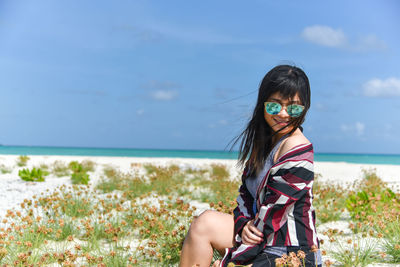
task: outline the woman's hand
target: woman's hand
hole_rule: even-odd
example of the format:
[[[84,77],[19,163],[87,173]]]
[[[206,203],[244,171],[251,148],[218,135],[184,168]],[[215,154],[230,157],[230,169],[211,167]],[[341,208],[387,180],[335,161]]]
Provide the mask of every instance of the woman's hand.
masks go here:
[[[219,267],[220,263],[220,260],[216,260],[212,265],[212,267]]]
[[[246,223],[246,224],[243,228],[241,237],[242,239],[243,244],[248,245],[254,245],[260,243],[263,239],[263,233],[258,229],[254,226],[254,219]]]

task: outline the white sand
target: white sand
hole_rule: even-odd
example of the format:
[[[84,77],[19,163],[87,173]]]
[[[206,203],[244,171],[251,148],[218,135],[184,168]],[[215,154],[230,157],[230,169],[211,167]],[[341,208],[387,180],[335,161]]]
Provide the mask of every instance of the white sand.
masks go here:
[[[211,164],[224,164],[229,168],[231,179],[240,179],[242,170],[236,166],[236,160],[204,159],[170,158],[145,158],[123,157],[98,157],[76,156],[31,156],[26,167],[18,167],[16,163],[18,156],[14,155],[0,155],[0,164],[12,169],[12,173],[0,174],[0,218],[5,214],[6,210],[16,206],[26,198],[31,198],[32,196],[52,189],[63,184],[70,184],[70,177],[57,177],[50,175],[47,177],[45,182],[39,183],[25,182],[19,178],[18,173],[19,169],[37,167],[43,164],[51,166],[56,160],[67,163],[74,160],[78,161],[89,160],[96,163],[96,168],[94,173],[90,173],[91,183],[94,184],[99,181],[103,175],[103,170],[104,166],[110,165],[123,172],[135,172],[143,173],[143,168],[138,168],[134,163],[147,164],[145,163],[163,166],[171,164],[175,164],[184,169],[189,168],[195,169],[202,168],[209,168]],[[350,183],[362,177],[362,170],[375,169],[379,177],[380,177],[395,189],[399,187],[400,183],[400,165],[375,165],[325,162],[315,162],[315,172],[322,175],[320,181],[334,184],[337,183]]]
[[[369,164],[357,164],[341,162],[315,162],[314,172],[322,175],[321,181],[329,183],[352,183],[356,180],[362,179],[363,175],[363,170],[375,170],[378,177],[380,177],[383,181],[387,182],[389,186],[395,189],[399,187],[400,183],[400,165]]]

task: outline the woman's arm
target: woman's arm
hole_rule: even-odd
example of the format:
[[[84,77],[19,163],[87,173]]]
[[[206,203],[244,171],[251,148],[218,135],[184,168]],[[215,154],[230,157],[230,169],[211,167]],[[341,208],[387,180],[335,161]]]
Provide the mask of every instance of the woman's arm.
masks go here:
[[[250,220],[254,219],[255,215],[253,209],[254,199],[248,190],[246,186],[245,179],[247,176],[248,167],[247,166],[244,170],[242,177],[242,184],[239,189],[239,194],[236,200],[237,205],[233,212],[234,214],[234,232],[235,236],[237,235],[241,236],[242,229]]]

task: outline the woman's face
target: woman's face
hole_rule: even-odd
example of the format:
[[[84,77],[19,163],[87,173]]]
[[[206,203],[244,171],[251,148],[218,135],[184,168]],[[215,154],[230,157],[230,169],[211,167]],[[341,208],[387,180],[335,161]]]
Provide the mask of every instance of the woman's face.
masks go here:
[[[293,124],[283,129],[283,127],[287,126],[292,119],[287,112],[287,106],[291,104],[295,104],[302,105],[298,93],[290,100],[281,96],[278,91],[270,96],[267,100],[269,102],[276,102],[281,104],[282,108],[278,114],[274,115],[267,113],[264,105],[264,118],[267,123],[272,129],[275,132],[279,131],[278,138],[288,133],[293,129]],[[282,129],[281,131],[278,130]]]

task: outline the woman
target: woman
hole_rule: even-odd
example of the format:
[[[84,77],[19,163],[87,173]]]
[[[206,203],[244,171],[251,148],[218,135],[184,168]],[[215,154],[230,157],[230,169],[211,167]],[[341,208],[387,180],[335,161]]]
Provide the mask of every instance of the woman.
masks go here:
[[[192,224],[186,237],[182,250],[180,266],[209,266],[215,248],[224,256],[221,262],[214,263],[214,265],[227,266],[231,261],[235,264],[259,266],[275,266],[275,259],[291,252],[303,251],[307,256],[303,259],[307,266],[315,266],[321,262],[321,256],[314,252],[319,246],[315,228],[315,213],[312,204],[312,187],[314,178],[313,165],[313,147],[309,140],[303,135],[301,125],[310,106],[310,88],[307,76],[300,68],[287,65],[280,65],[267,72],[260,85],[257,102],[251,119],[246,128],[236,141],[240,140],[239,161],[245,167],[242,177],[242,183],[233,216],[214,211],[205,211]]]

